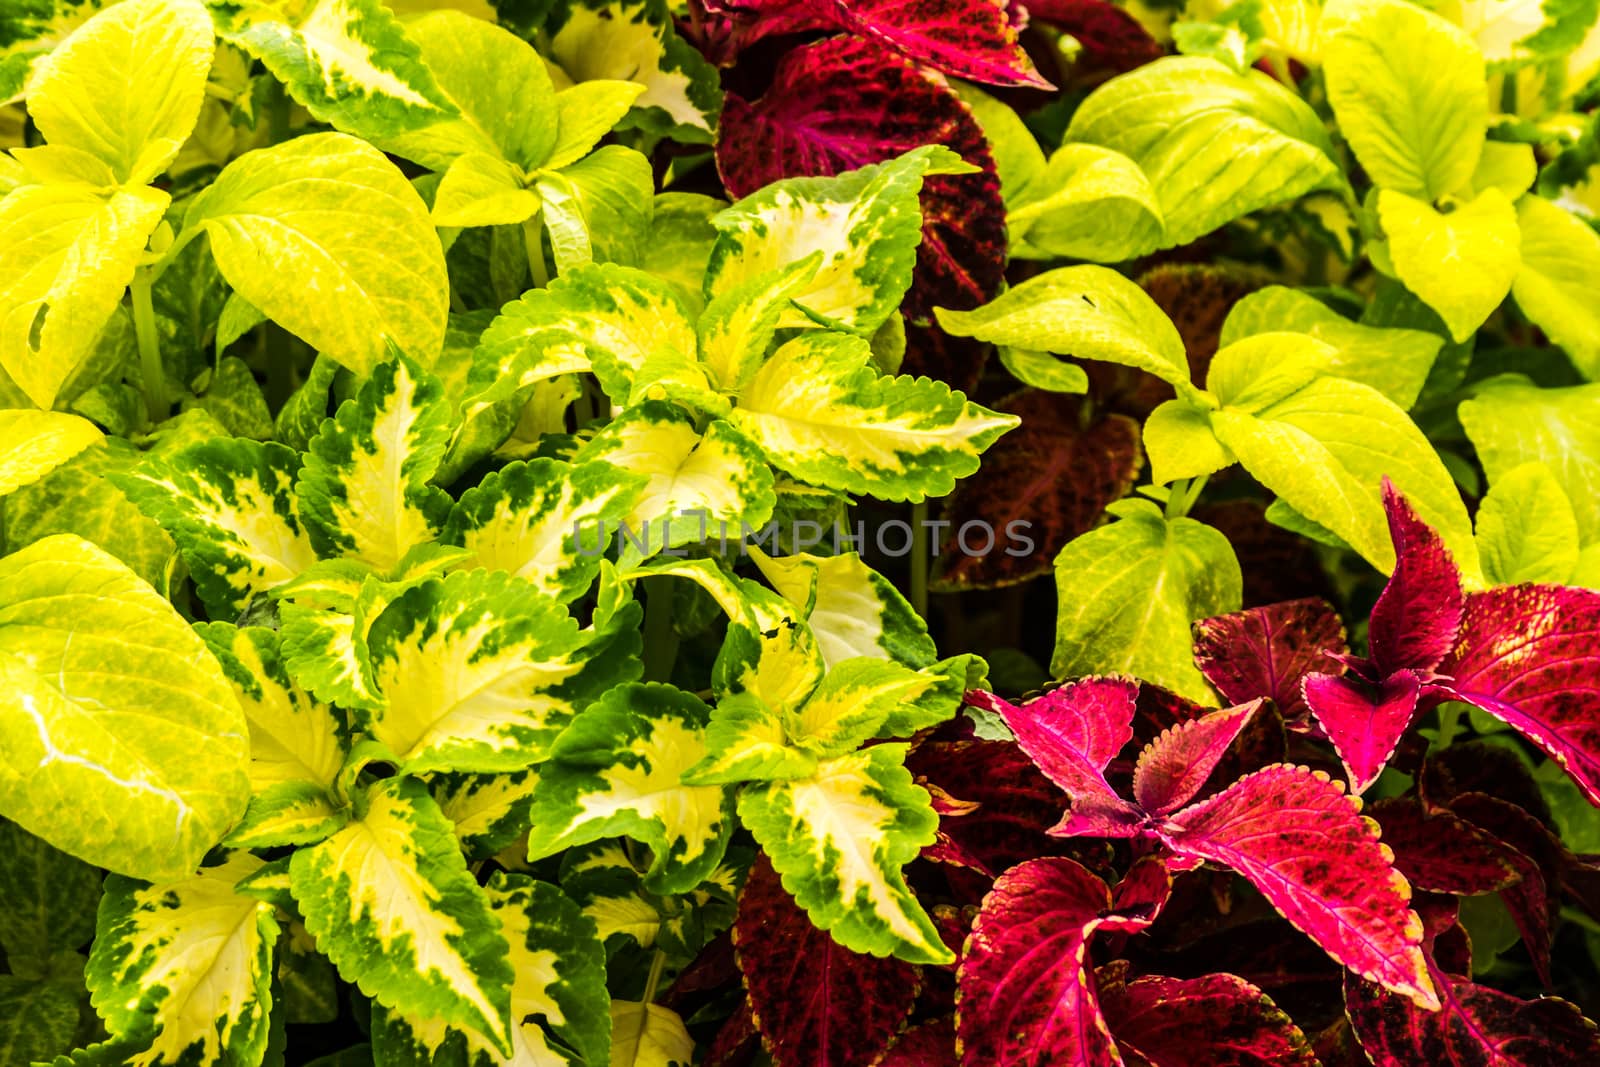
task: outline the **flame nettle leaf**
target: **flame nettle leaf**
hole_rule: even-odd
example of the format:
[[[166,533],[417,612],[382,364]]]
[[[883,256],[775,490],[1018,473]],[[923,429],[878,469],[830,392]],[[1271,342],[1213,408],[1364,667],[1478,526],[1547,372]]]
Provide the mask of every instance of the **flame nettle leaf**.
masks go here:
[[[1459,571],[1440,537],[1418,517],[1413,508],[1386,477],[1382,488],[1397,563],[1371,614],[1369,626],[1370,657],[1379,677],[1406,668],[1429,672],[1438,666],[1453,646],[1462,614],[1462,596]]]
[[[963,856],[976,860],[992,875],[1026,859],[1055,852],[1065,846],[1047,833],[1067,803],[1067,797],[1037,769],[1024,751],[1015,742],[975,740],[952,742],[925,742],[912,751],[907,764],[922,786],[942,789],[949,797],[978,805],[964,816],[941,819],[941,844],[959,848]]]
[[[1141,753],[1133,779],[1133,792],[1140,806],[1151,814],[1167,814],[1185,805],[1194,797],[1252,717],[1261,708],[1262,700],[1258,699],[1176,725],[1161,734]]]
[[[738,959],[756,1024],[777,1067],[847,1067],[877,1060],[887,1049],[915,1003],[921,985],[918,968],[902,961],[849,951],[816,927],[783,887],[768,858],[759,856],[740,895],[734,930]]]
[[[1171,870],[1159,856],[1147,855],[1137,860],[1112,890],[1115,909],[1132,917],[1142,916],[1152,922],[1170,899],[1173,883]]]
[[[1383,843],[1393,851],[1395,866],[1417,890],[1472,895],[1503,889],[1520,879],[1515,850],[1450,811],[1428,814],[1415,798],[1391,798],[1374,803],[1367,812],[1381,827]]]
[[[1304,697],[1343,762],[1353,791],[1359,794],[1376,781],[1407,730],[1416,711],[1421,688],[1417,672],[1402,669],[1375,685],[1357,677],[1340,677],[1324,674],[1307,675],[1303,685]]]
[[[1304,1034],[1259,988],[1231,974],[1213,974],[1191,979],[1150,976],[1122,985],[1102,981],[1101,1000],[1104,1013],[1128,1062],[1160,1067],[1316,1067],[1317,1061]]]
[[[1430,1009],[1437,1005],[1421,952],[1422,923],[1407,906],[1411,889],[1380,846],[1373,825],[1359,815],[1359,803],[1325,775],[1282,764],[1255,772],[1214,797],[1176,813],[1158,826],[1159,837],[1181,857],[1222,864],[1244,875],[1281,914],[1345,966],[1410,997]]]
[[[1084,58],[1078,62],[1095,71],[1121,73],[1153,61],[1164,54],[1164,49],[1135,17],[1109,0],[1032,0],[1022,5],[1031,21],[1047,23],[1068,33],[1083,48]]]
[[[1305,675],[1329,667],[1328,652],[1339,656],[1348,652],[1343,624],[1333,607],[1319,598],[1308,598],[1263,606],[1200,621],[1195,626],[1195,660],[1203,675],[1228,701],[1238,704],[1262,696],[1270,698],[1286,721],[1296,721],[1308,714],[1300,686]]]
[[[942,1018],[910,1028],[899,1038],[877,1067],[958,1067],[955,1033],[950,1018]]]
[[[1286,739],[1283,721],[1274,708],[1264,705],[1250,717],[1193,799],[1208,797],[1244,775],[1265,765],[1284,761],[1286,754]],[[1218,709],[1193,702],[1159,686],[1143,683],[1140,688],[1134,723],[1134,745],[1141,751],[1164,732],[1177,725],[1193,721],[1214,713]]]
[[[1559,913],[1559,890],[1561,874],[1571,853],[1538,819],[1512,803],[1481,793],[1466,793],[1452,801],[1452,811],[1476,827],[1494,837],[1507,852],[1520,877],[1515,883],[1501,890],[1501,898],[1516,925],[1538,975],[1546,987],[1552,985],[1551,966],[1552,930]]]

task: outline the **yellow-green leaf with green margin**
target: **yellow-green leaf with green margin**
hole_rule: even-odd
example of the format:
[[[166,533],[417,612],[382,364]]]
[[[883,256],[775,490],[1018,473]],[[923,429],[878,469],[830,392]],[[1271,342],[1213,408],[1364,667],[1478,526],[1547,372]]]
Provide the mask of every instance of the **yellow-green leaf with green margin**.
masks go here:
[[[1217,699],[1193,662],[1191,626],[1197,620],[1238,610],[1242,599],[1242,577],[1233,549],[1221,532],[1187,517],[1167,519],[1152,502],[1130,498],[1108,508],[1119,520],[1076,538],[1061,550],[1054,563],[1059,607],[1051,672],[1055,678],[1120,673],[1138,676],[1200,703],[1215,706]]]
[[[1527,195],[1516,205],[1521,237],[1521,265],[1511,288],[1520,309],[1566,352],[1585,379],[1600,379],[1600,307],[1594,297],[1595,278],[1600,278],[1600,235],[1588,224],[1560,206],[1535,195]]]
[[[1520,269],[1520,243],[1517,212],[1503,193],[1491,187],[1446,215],[1424,201],[1385,189],[1378,196],[1378,215],[1387,240],[1388,255],[1401,282],[1441,316],[1456,342],[1465,341],[1494,311],[1510,291]]]
[[[741,392],[730,418],[734,426],[756,442],[774,465],[811,484],[893,500],[918,501],[950,492],[957,480],[976,471],[980,454],[1002,434],[1018,424],[1017,416],[997,414],[965,400],[965,396],[930,378],[881,377],[871,365],[871,346],[863,339],[845,334],[811,331],[784,343]]]
[[[0,410],[0,497],[36,481],[103,437],[99,429],[87,420],[78,416],[63,413],[21,410]]]
[[[844,755],[875,734],[902,701],[914,699],[933,685],[936,679],[890,660],[869,656],[850,659],[831,666],[823,680],[799,707],[781,709],[786,733],[797,747],[821,759]]]
[[[468,870],[451,827],[421,782],[404,776],[375,782],[361,799],[359,817],[322,844],[296,850],[290,863],[290,887],[310,933],[343,975],[380,1004],[473,1032],[504,1056],[510,1054],[512,968],[509,945],[485,893]]]
[[[133,277],[148,240],[160,222],[170,201],[166,193],[154,189],[130,188],[102,191],[80,184],[24,186],[0,199],[0,365],[36,406],[49,410],[63,385],[90,353]]]
[[[697,322],[701,359],[713,383],[725,392],[736,392],[745,386],[767,356],[779,320],[792,309],[793,299],[811,283],[823,255],[819,251],[782,269],[754,277],[717,295],[704,310]]]
[[[77,537],[61,535],[43,539],[0,561],[0,667],[11,710],[0,722],[0,813],[65,851],[118,873],[158,879],[185,877],[246,808],[247,722],[208,648],[168,602],[114,558]]]
[[[345,134],[323,133],[298,137],[273,147],[253,151],[231,163],[188,207],[186,228],[203,227],[222,274],[238,294],[266,316],[360,376],[388,357],[391,344],[426,368],[442,350],[448,315],[448,290],[443,251],[423,200],[397,167],[374,147]]]
[[[559,688],[583,669],[586,637],[560,604],[536,592],[530,584],[506,574],[479,570],[460,572],[410,588],[390,603],[373,623],[367,637],[376,684],[384,699],[382,707],[367,713],[366,731],[389,748],[405,770],[415,773],[444,770],[483,772],[516,771],[540,762],[579,709]]]
[[[828,930],[836,942],[857,952],[896,956],[909,962],[943,964],[954,958],[904,880],[901,868],[934,840],[938,821],[926,790],[916,785],[903,765],[907,744],[882,744],[821,763],[813,777],[763,783],[745,788],[738,802],[739,817],[771,859],[787,889],[819,928]]]
[[[124,0],[102,10],[35,66],[26,87],[29,114],[48,144],[84,150],[108,164],[118,182],[137,187],[151,181],[167,168],[191,133],[198,118],[213,57],[214,35],[211,20],[200,0]]]
[[[32,67],[104,6],[103,0],[86,0],[82,3],[73,3],[68,0],[46,0],[32,5],[9,18],[4,35],[0,37],[0,143],[11,145],[24,143],[21,132],[26,116],[22,109],[7,107],[22,99],[24,86]]]
[[[925,624],[891,582],[865,564],[858,552],[819,556],[803,553],[773,558],[752,544],[747,552],[771,586],[803,612],[826,665],[830,668],[851,658],[867,656],[895,660],[919,669],[932,663],[938,654]]]

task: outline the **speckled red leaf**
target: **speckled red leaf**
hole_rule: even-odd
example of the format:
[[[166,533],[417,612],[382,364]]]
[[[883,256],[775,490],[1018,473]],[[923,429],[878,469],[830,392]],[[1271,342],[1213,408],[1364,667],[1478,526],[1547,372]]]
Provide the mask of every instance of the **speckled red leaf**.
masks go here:
[[[1002,280],[1006,248],[1005,211],[991,153],[978,122],[942,79],[870,40],[837,35],[787,52],[779,63],[770,88],[754,102],[730,91],[725,100],[716,154],[723,181],[733,196],[743,196],[784,177],[830,175],[887,159],[924,144],[944,145],[981,170],[973,174],[933,176],[926,181],[922,194],[923,232],[914,284],[903,307],[914,321],[928,321],[933,306],[971,308],[993,296]]]
[[[1173,885],[1172,875],[1162,857],[1152,854],[1138,858],[1112,889],[1114,909],[1146,926],[1161,914],[1171,896]]]
[[[1067,32],[1083,46],[1086,64],[1093,69],[1114,73],[1125,72],[1160,57],[1164,50],[1134,17],[1108,0],[1033,0],[1023,5],[1032,21],[1047,22]]]
[[[963,1067],[1111,1067],[1122,1063],[1098,1006],[1094,975],[1087,962],[1090,937],[1105,919],[1115,917],[1111,894],[1105,883],[1081,866],[1066,859],[1038,859],[1021,864],[1002,876],[985,902],[967,943],[958,974],[957,1029]]]
[[[1439,670],[1453,678],[1454,695],[1507,722],[1561,765],[1593,804],[1600,805],[1600,680],[1600,592],[1547,585],[1518,585],[1473,594],[1468,598],[1457,645]]]
[[[1469,793],[1479,792],[1497,796],[1531,815],[1548,828],[1554,826],[1552,815],[1538,782],[1533,778],[1527,763],[1508,747],[1495,741],[1478,739],[1457,742],[1446,748],[1429,754],[1418,779],[1419,793],[1428,811],[1446,810],[1459,797]]]
[[[1394,753],[1417,711],[1422,686],[1416,671],[1400,670],[1374,685],[1357,675],[1341,676],[1319,673],[1307,675],[1303,682],[1303,695],[1306,703],[1342,761],[1354,793],[1363,793],[1379,776]]]
[[[1438,535],[1420,519],[1404,497],[1386,477],[1383,482],[1384,502],[1397,559],[1396,565],[1371,614],[1368,635],[1370,655],[1379,679],[1406,668],[1429,672],[1438,666],[1454,645],[1463,607],[1459,570]]]
[[[754,1021],[778,1067],[853,1067],[876,1060],[889,1046],[914,1005],[920,985],[919,968],[898,960],[856,953],[837,945],[826,932],[817,929],[784,889],[769,860],[763,855],[756,861],[742,891],[733,931],[740,969],[743,974]]]
[[[1247,723],[1262,708],[1263,700],[1258,698],[1174,726],[1160,734],[1142,753],[1134,771],[1133,790],[1137,803],[1149,814],[1167,814],[1187,804],[1205,783]]]
[[[1262,706],[1246,723],[1215,769],[1195,797],[1204,798],[1230,785],[1239,778],[1268,764],[1285,761],[1285,737],[1283,720],[1274,708]],[[1127,763],[1161,734],[1176,725],[1200,719],[1217,710],[1188,700],[1161,687],[1144,682],[1140,688],[1134,725],[1134,740],[1129,760],[1119,760],[1118,764]],[[1125,778],[1111,777],[1114,785],[1131,787],[1131,771]]]
[[[1312,672],[1339,673],[1325,653],[1348,654],[1348,646],[1343,624],[1334,608],[1321,598],[1303,598],[1206,619],[1195,624],[1195,662],[1208,681],[1231,703],[1241,703],[1261,696],[1271,699],[1286,722],[1296,721],[1308,714],[1300,687],[1305,676]]]
[[[1520,878],[1499,893],[1517,927],[1539,977],[1547,987],[1551,984],[1551,959],[1552,929],[1559,912],[1559,888],[1562,872],[1571,855],[1561,840],[1536,818],[1510,802],[1482,793],[1465,793],[1452,801],[1452,812],[1493,837],[1504,847]]]
[[[953,1019],[946,1017],[912,1027],[901,1036],[878,1067],[958,1067],[955,1032]]]
[[[1252,774],[1212,798],[1180,811],[1158,825],[1162,839],[1178,854],[1228,866],[1248,879],[1281,914],[1347,967],[1430,1006],[1435,1004],[1420,950],[1423,926],[1408,906],[1411,890],[1380,847],[1374,828],[1359,815],[1359,804],[1327,777],[1288,765],[1277,765]]]
[[[1367,808],[1367,815],[1377,821],[1382,831],[1382,841],[1394,852],[1395,866],[1417,890],[1472,895],[1504,889],[1520,878],[1514,852],[1490,835],[1449,811],[1428,815],[1415,797],[1398,797],[1378,801]]]
[[[1260,989],[1231,974],[1212,974],[1195,979],[1146,976],[1123,986],[1102,986],[1102,1010],[1120,1046],[1155,1067],[1316,1067],[1316,1061],[1305,1035]]]
[[[925,742],[914,748],[906,763],[921,784],[937,786],[953,797],[978,804],[970,813],[941,821],[941,836],[994,875],[1028,858],[1058,853],[1066,844],[1046,834],[1067,805],[1067,795],[1047,779],[1015,742],[975,740],[951,742]]]
[[[1106,506],[1127,494],[1142,465],[1139,425],[1121,415],[1100,415],[1085,424],[1083,398],[1026,388],[1000,401],[996,409],[1020,416],[1022,423],[988,450],[978,473],[963,481],[944,506],[943,518],[949,521],[934,586],[947,591],[1008,585],[1050,572],[1054,558],[1068,542],[1100,524]],[[995,542],[987,546],[980,533],[986,529],[998,532]],[[1022,532],[1028,543],[1008,537],[1012,529]],[[968,523],[976,523],[966,535],[958,536]]]

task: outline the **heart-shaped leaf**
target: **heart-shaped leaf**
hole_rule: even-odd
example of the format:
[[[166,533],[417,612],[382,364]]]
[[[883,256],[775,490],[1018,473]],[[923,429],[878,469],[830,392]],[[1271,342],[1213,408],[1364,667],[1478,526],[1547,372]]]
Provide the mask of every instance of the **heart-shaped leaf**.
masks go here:
[[[1397,748],[1416,711],[1421,690],[1418,672],[1401,669],[1376,685],[1356,676],[1344,677],[1318,673],[1306,676],[1303,683],[1303,697],[1344,763],[1353,792],[1363,793],[1377,778]]]

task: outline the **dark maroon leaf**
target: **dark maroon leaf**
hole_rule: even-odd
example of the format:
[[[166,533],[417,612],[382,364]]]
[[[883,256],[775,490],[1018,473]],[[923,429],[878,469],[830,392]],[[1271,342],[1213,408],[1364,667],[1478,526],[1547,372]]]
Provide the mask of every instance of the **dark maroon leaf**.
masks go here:
[[[1548,987],[1551,983],[1551,954],[1552,928],[1559,913],[1559,882],[1570,852],[1538,819],[1511,803],[1482,793],[1466,793],[1453,800],[1452,812],[1499,841],[1521,877],[1500,894],[1520,933],[1540,980]]]
[[[942,821],[941,832],[951,844],[995,874],[1026,859],[1058,853],[1066,844],[1046,833],[1067,805],[1067,796],[1038,770],[1026,753],[1014,742],[980,740],[956,742],[926,742],[914,748],[906,763],[921,784],[934,784],[954,798],[978,804],[970,813]]]
[[[1302,679],[1311,672],[1338,673],[1329,669],[1337,665],[1323,653],[1348,654],[1348,646],[1343,624],[1333,607],[1320,598],[1307,598],[1264,606],[1204,620],[1195,625],[1195,661],[1206,678],[1229,702],[1237,704],[1259,697],[1271,698],[1286,722],[1295,722],[1307,714],[1301,690]]]
[[[1316,1067],[1316,1061],[1305,1035],[1260,989],[1231,974],[1214,974],[1192,979],[1147,976],[1122,986],[1101,986],[1102,1010],[1120,1047],[1155,1067]]]
[[[1406,668],[1426,672],[1438,667],[1455,643],[1463,609],[1459,571],[1439,536],[1417,516],[1416,512],[1386,477],[1383,483],[1384,501],[1397,562],[1371,614],[1368,635],[1370,656],[1379,679]]]
[[[1489,740],[1468,740],[1428,755],[1419,779],[1419,793],[1430,811],[1448,809],[1457,797],[1467,793],[1480,792],[1505,800],[1533,816],[1548,828],[1554,825],[1550,811],[1540,788],[1522,759],[1503,744]]]
[[[747,996],[735,1012],[720,1027],[706,1055],[705,1067],[745,1067],[752,1062],[761,1045],[760,1034],[756,1027]]]
[[[958,1067],[955,1031],[953,1019],[945,1017],[910,1028],[901,1036],[878,1067]]]
[[[1147,855],[1137,860],[1113,889],[1113,902],[1116,910],[1138,918],[1146,926],[1158,917],[1171,897],[1173,882],[1172,876],[1164,861],[1156,855]]]
[[[784,889],[769,860],[762,854],[752,868],[742,892],[733,931],[739,966],[744,976],[754,1022],[778,1067],[852,1067],[874,1060],[887,1049],[915,1003],[920,983],[919,968],[901,961],[853,952],[838,945],[825,931],[817,929]]]
[[[1379,822],[1383,843],[1393,851],[1395,866],[1417,890],[1472,895],[1504,889],[1521,878],[1514,853],[1489,834],[1450,812],[1428,815],[1415,797],[1401,797],[1378,801],[1365,809],[1368,816]]]
[[[1355,673],[1344,676],[1316,673],[1305,676],[1303,687],[1304,700],[1344,765],[1353,792],[1360,794],[1376,781],[1400,744],[1416,712],[1423,687],[1417,671],[1401,669],[1375,684]]]
[[[1313,542],[1266,521],[1264,504],[1248,499],[1234,499],[1198,505],[1191,514],[1196,519],[1214,527],[1228,538],[1240,562],[1243,579],[1243,607],[1261,606],[1309,597],[1327,597],[1335,593]]]
[[[1136,800],[1145,812],[1158,815],[1170,813],[1188,803],[1200,790],[1251,718],[1260,710],[1263,700],[1259,698],[1172,726],[1156,738],[1141,754],[1134,773],[1133,789]]]
[[[1424,925],[1424,949],[1436,967],[1450,975],[1468,977],[1471,973],[1471,947],[1469,935],[1459,921],[1459,899],[1455,896],[1422,892],[1414,896],[1413,905]]]
[[[993,346],[970,338],[952,336],[936,326],[905,322],[906,350],[899,373],[916,377],[931,377],[944,382],[954,389],[970,395],[977,390]]]
[[[1084,48],[1084,62],[1094,70],[1121,73],[1150,62],[1163,55],[1163,48],[1134,17],[1108,0],[1033,0],[1023,5],[1031,20],[1049,23],[1071,35]]]
[[[1106,506],[1127,494],[1142,465],[1139,424],[1121,415],[1102,415],[1086,421],[1082,398],[1026,388],[1000,401],[997,409],[1021,417],[1021,424],[989,449],[977,474],[963,481],[945,505],[943,517],[949,521],[934,587],[947,591],[1008,585],[1050,572],[1054,558],[1068,542],[1100,524]],[[1032,547],[1010,541],[1011,530],[1020,530]],[[990,544],[980,537],[983,530],[995,531]],[[975,522],[970,537],[965,524]]]

